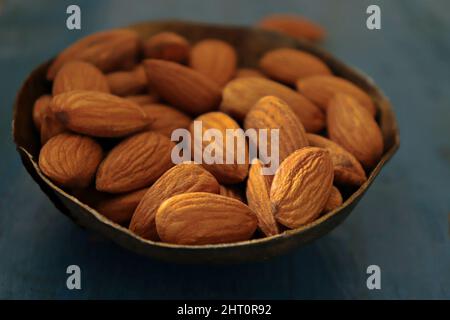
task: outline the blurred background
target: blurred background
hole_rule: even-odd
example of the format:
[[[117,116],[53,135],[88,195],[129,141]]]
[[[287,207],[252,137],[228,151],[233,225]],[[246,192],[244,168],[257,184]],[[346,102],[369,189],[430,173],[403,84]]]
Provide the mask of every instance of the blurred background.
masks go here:
[[[323,298],[366,299],[381,298],[385,299],[450,298],[450,79],[449,75],[450,65],[450,3],[445,0],[420,1],[416,0],[365,1],[357,0],[334,1],[270,0],[228,0],[90,1],[0,0],[0,151],[0,298],[37,299],[143,298],[162,299],[228,298],[317,299]],[[335,230],[323,238],[288,254],[265,262],[225,266],[186,266],[164,263],[133,254],[104,239],[78,227],[57,211],[23,168],[11,137],[12,107],[16,93],[26,76],[32,69],[84,35],[100,30],[148,20],[175,19],[249,26],[270,13],[293,13],[303,15],[324,26],[328,32],[326,39],[321,45],[346,63],[360,69],[373,78],[391,100],[398,118],[401,135],[401,146],[349,218]],[[82,290],[69,291],[66,287],[66,267],[72,264],[80,265],[82,275]],[[82,30],[69,31],[66,27],[66,7],[75,3],[81,7]],[[371,31],[366,28],[366,7],[375,3],[381,7],[382,29]],[[381,268],[381,290],[368,290],[366,268],[373,263]]]

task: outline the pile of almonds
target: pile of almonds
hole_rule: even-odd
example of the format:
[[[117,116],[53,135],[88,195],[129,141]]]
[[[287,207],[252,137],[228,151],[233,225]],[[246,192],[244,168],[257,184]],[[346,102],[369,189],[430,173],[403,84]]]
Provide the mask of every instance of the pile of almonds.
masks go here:
[[[311,223],[322,215],[339,207],[343,202],[342,190],[355,190],[367,180],[366,174],[378,163],[383,152],[383,141],[380,129],[375,119],[376,108],[370,96],[356,85],[333,74],[327,64],[308,52],[290,48],[280,48],[267,52],[260,58],[259,69],[240,68],[235,48],[221,39],[205,39],[193,44],[179,34],[163,32],[143,40],[133,30],[119,29],[93,34],[76,42],[59,54],[48,69],[47,77],[52,83],[52,93],[38,98],[34,104],[33,119],[42,143],[39,159],[39,168],[53,182],[112,221],[127,227],[138,236],[149,240],[188,245],[227,243],[274,235]],[[262,162],[256,159],[246,164],[201,164],[186,162],[175,165],[170,158],[175,143],[170,139],[172,131],[178,128],[192,129],[192,120],[203,120],[203,130],[214,128],[224,132],[228,128],[280,129],[279,152],[281,165],[273,176],[261,175]],[[224,154],[230,151],[222,144]]]

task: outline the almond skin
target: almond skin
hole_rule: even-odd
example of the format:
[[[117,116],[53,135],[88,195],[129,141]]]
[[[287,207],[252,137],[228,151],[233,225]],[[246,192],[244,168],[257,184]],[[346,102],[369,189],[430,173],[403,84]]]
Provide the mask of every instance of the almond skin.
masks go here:
[[[187,61],[189,54],[190,50],[190,46],[188,41],[183,37],[175,33],[171,32],[162,32],[155,35],[146,40],[143,45],[144,55],[146,58],[167,60],[180,63]]]
[[[85,188],[90,184],[101,161],[103,156],[102,147],[91,138],[74,134],[66,133],[62,133],[50,139],[42,148],[39,157],[39,166],[43,173],[60,186],[71,188]]]
[[[339,185],[360,187],[367,179],[366,174],[361,164],[352,154],[336,143],[324,137],[314,134],[307,134],[308,141],[311,146],[323,148],[328,150],[332,159],[334,168],[334,182]]]
[[[151,104],[147,105],[143,105],[142,108],[146,113],[148,117],[154,120],[148,127],[149,130],[158,132],[170,138],[173,131],[179,128],[189,128],[192,120],[189,116],[178,110],[167,105],[161,104]]]
[[[233,164],[225,164],[228,152],[230,153],[235,150],[226,150],[226,129],[240,129],[239,125],[229,116],[221,112],[210,112],[197,117],[194,121],[202,121],[202,132],[201,136],[194,133],[194,123],[192,123],[189,129],[191,133],[191,137],[194,139],[192,145],[193,149],[197,143],[198,148],[194,149],[193,156],[197,150],[198,154],[198,159],[202,159],[205,148],[209,146],[214,148],[214,150],[220,150],[222,154],[223,164],[214,163],[212,164],[207,164],[204,158],[202,162],[204,167],[215,176],[220,183],[229,184],[241,182],[247,177],[248,171],[248,147],[245,142],[244,150],[240,149],[243,146],[238,146],[236,152],[234,152],[234,159]],[[216,129],[222,132],[223,141],[202,141],[202,137],[207,129]],[[237,160],[239,155],[237,151],[245,152],[245,163],[239,165]]]
[[[330,139],[337,143],[355,156],[366,169],[370,169],[376,166],[382,155],[383,151],[383,139],[381,131],[378,125],[371,114],[356,100],[350,96],[342,94],[337,94],[330,102],[327,113],[327,122],[328,132]]]
[[[242,195],[241,194],[240,190],[239,190],[234,186],[230,186],[220,185],[219,192],[220,195],[236,199],[237,200],[244,202],[244,199]]]
[[[147,76],[143,66],[140,65],[130,71],[121,71],[110,73],[106,76],[106,78],[112,94],[120,96],[126,96],[135,95],[146,91],[148,84]]]
[[[92,34],[79,40],[61,52],[52,63],[48,70],[47,75],[47,80],[53,80],[61,67],[66,63],[70,61],[77,60],[85,61],[91,63],[104,72],[109,72],[121,69],[132,61],[136,60],[140,47],[140,42],[138,34],[134,31],[125,29],[117,29],[115,30],[105,31]]]
[[[147,187],[157,180],[162,174],[173,166],[171,158],[171,151],[175,145],[170,139],[160,134],[153,132],[145,132],[131,136],[120,143],[111,150],[99,167],[96,178],[96,190],[112,193],[120,193],[127,192]]]
[[[97,137],[122,137],[142,130],[151,122],[144,111],[136,104],[130,101],[110,94],[92,91],[77,90],[60,94],[54,97],[52,101],[52,109],[57,119],[66,127],[75,132]]]
[[[53,95],[58,95],[58,94],[74,90],[83,90],[96,91],[108,93],[110,92],[107,80],[103,73],[95,66],[89,63],[81,61],[70,61],[62,66],[56,75],[53,83],[53,87],[52,91]]]
[[[155,218],[156,213],[161,203],[173,196],[184,193],[193,192],[200,192],[219,193],[219,185],[216,179],[200,165],[189,162],[176,165],[165,173],[151,186],[142,199],[134,213],[130,224],[129,229],[136,234],[146,239],[155,240],[159,239],[156,229]]]
[[[51,138],[56,136],[68,130],[65,127],[55,116],[51,109],[51,103],[46,109],[43,114],[41,120],[42,121],[41,125],[40,138],[42,146],[46,144]]]
[[[325,125],[325,118],[323,112],[316,106],[303,96],[288,87],[271,80],[260,78],[241,78],[230,81],[223,90],[223,98],[220,110],[231,115],[239,120],[243,120],[250,109],[258,100],[265,96],[273,95],[285,101],[300,119],[307,132],[316,132],[322,130]]]
[[[261,171],[263,167],[261,161],[254,159],[251,165],[247,182],[246,194],[248,205],[256,214],[258,221],[258,225],[262,232],[267,236],[272,236],[279,233],[279,229],[272,211],[272,207],[270,199],[270,182],[267,176],[263,175]]]
[[[326,110],[332,98],[338,93],[346,94],[351,96],[357,100],[362,105],[374,116],[376,113],[376,108],[370,96],[361,89],[349,81],[339,77],[328,75],[319,75],[297,80],[297,90],[318,106],[324,110]]]
[[[304,51],[290,48],[280,48],[268,52],[262,57],[259,63],[261,68],[270,78],[291,85],[295,85],[297,80],[316,75],[330,75],[331,71],[327,65],[322,60],[311,54]]]
[[[262,72],[257,69],[251,68],[241,68],[236,71],[235,78],[239,78],[256,77],[267,78]]]
[[[334,186],[333,186],[331,190],[330,195],[323,210],[323,213],[327,213],[332,211],[342,205],[343,201],[342,195],[341,194],[339,190]]]
[[[240,201],[219,195],[201,192],[187,193],[174,196],[163,202],[159,208],[156,215],[156,225],[158,233],[162,241],[175,244],[192,245],[202,245],[211,244],[228,243],[247,240],[251,238],[257,227],[257,220],[255,215],[249,207]]]
[[[150,87],[154,89],[161,97],[172,105],[190,114],[199,114],[211,111],[219,105],[221,97],[220,87],[207,77],[199,72],[175,63],[161,60],[150,60],[143,61],[149,78]]]
[[[319,25],[303,17],[298,15],[284,14],[274,14],[266,17],[258,23],[258,26],[266,30],[279,32],[295,38],[304,40],[305,39],[310,41],[317,42],[323,40],[325,36],[325,30]]]
[[[235,50],[231,45],[224,41],[216,39],[206,39],[199,42],[193,47],[191,51],[189,64],[191,68],[198,71],[214,81],[221,87],[227,83],[234,75],[236,71],[237,59],[237,55]]]
[[[294,229],[300,227],[313,221],[319,216],[325,206],[331,191],[333,180],[333,164],[328,151],[320,148],[312,147],[306,147],[296,151],[282,162],[275,175],[271,186],[270,197],[272,205],[272,210],[277,221],[288,228]]]
[[[127,193],[108,197],[108,198],[101,200],[96,206],[96,210],[106,217],[112,221],[116,223],[121,224],[129,222],[136,208],[147,191],[149,189],[147,188],[142,189]]]
[[[50,104],[52,99],[52,95],[43,95],[37,99],[34,104],[32,117],[33,115],[33,121],[36,128],[40,132],[41,128],[43,117]]]
[[[307,139],[305,130],[301,122],[289,106],[282,100],[273,96],[268,96],[259,100],[246,116],[244,124],[245,129],[279,129],[279,164],[292,153],[301,148],[309,145]],[[267,146],[268,150],[271,150],[270,141],[268,141]],[[257,143],[257,141],[253,141],[250,138],[250,143]],[[268,132],[268,137],[270,137],[270,132]]]

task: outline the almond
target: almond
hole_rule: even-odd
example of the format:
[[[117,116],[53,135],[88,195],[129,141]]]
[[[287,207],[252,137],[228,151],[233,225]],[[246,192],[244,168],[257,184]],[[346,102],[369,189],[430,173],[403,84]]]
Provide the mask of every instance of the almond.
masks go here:
[[[325,125],[325,118],[323,112],[316,106],[300,94],[285,86],[274,81],[262,78],[241,78],[230,81],[223,90],[223,99],[220,107],[221,111],[225,112],[238,119],[242,120],[254,104],[260,99],[265,96],[272,95],[284,100],[291,108],[300,119],[307,132],[316,132],[322,130]]]
[[[181,63],[186,61],[189,55],[190,47],[189,42],[183,37],[175,33],[171,32],[161,32],[151,37],[145,41],[143,47],[144,51],[144,55],[146,58],[167,60],[175,62]]]
[[[135,95],[125,96],[124,98],[137,104],[140,105],[154,104],[159,102],[159,98],[156,93],[151,93],[149,94],[145,94]]]
[[[328,150],[332,159],[334,168],[334,183],[341,185],[355,186],[357,187],[361,186],[367,179],[365,172],[362,166],[356,158],[352,154],[336,143],[324,137],[314,134],[307,134],[308,141],[311,146],[323,148]]]
[[[351,82],[345,79],[339,77],[328,75],[319,75],[297,80],[297,87],[300,93],[301,93],[317,105],[324,110],[326,110],[331,99],[338,93],[348,94],[360,102],[372,115],[376,115],[376,108],[372,99],[368,94]]]
[[[158,208],[162,202],[175,195],[191,192],[202,192],[219,193],[219,185],[216,179],[200,165],[190,162],[176,165],[165,173],[151,186],[142,199],[134,213],[129,227],[131,231],[144,238],[152,240],[158,240],[159,238],[156,231],[155,216]]]
[[[229,116],[221,112],[210,112],[197,117],[194,121],[201,121],[202,126],[202,130],[201,134],[195,132],[193,121],[189,129],[193,138],[192,146],[194,150],[193,154],[195,159],[201,159],[204,167],[215,176],[218,181],[225,184],[242,182],[248,174],[248,149],[244,134],[236,140],[241,140],[246,144],[242,145],[236,144],[235,150],[228,150],[226,147],[226,129],[240,129],[239,125]],[[210,129],[218,129],[222,134],[222,141],[212,138],[211,141],[202,141],[205,131]],[[211,164],[207,164],[207,159],[202,159],[203,155],[206,148],[213,150],[212,153],[223,162],[221,163],[216,162]],[[234,160],[232,164],[226,164],[226,159],[230,158],[234,155]],[[244,160],[239,162],[241,154]]]
[[[41,130],[42,120],[43,122],[43,117],[50,104],[52,99],[52,95],[43,95],[37,99],[34,104],[32,117],[33,115],[33,121],[36,128],[39,132]]]
[[[221,97],[220,88],[206,76],[196,71],[184,66],[171,62],[160,60],[145,60],[144,63],[149,79],[150,87],[154,89],[160,96],[174,106],[190,114],[198,114],[210,111],[214,109],[219,105]]]
[[[79,40],[61,52],[56,58],[50,66],[47,73],[47,78],[52,81],[61,67],[68,61],[79,60],[91,63],[104,72],[109,72],[120,69],[127,65],[132,61],[136,59],[140,48],[140,43],[138,35],[135,31],[124,29],[115,29],[117,30],[105,31],[92,34]]]
[[[268,52],[259,60],[260,67],[267,75],[275,80],[291,85],[295,85],[297,80],[316,75],[330,75],[331,71],[327,65],[322,60],[315,56],[304,51],[290,48],[280,48]]]
[[[236,71],[237,59],[237,55],[235,50],[231,45],[224,41],[216,39],[206,39],[199,42],[193,47],[191,51],[189,64],[191,68],[198,71],[214,81],[220,86],[225,85],[234,75]]]
[[[76,90],[57,95],[53,97],[52,108],[56,118],[66,127],[75,132],[98,137],[122,137],[139,131],[147,127],[150,122],[142,108],[136,104],[130,101],[110,94],[93,91]]]
[[[143,66],[140,65],[130,71],[121,71],[110,73],[106,76],[108,84],[111,90],[114,95],[122,96],[126,96],[135,95],[146,91],[148,84],[147,76]]]
[[[327,113],[327,123],[329,138],[340,145],[356,157],[365,168],[369,169],[375,166],[381,157],[383,152],[383,139],[381,131],[378,125],[371,114],[356,100],[350,96],[342,94],[337,94],[330,102]]]
[[[241,68],[237,70],[235,74],[235,78],[258,77],[265,78],[267,77],[262,73],[262,72],[257,69],[251,68]]]
[[[158,132],[170,138],[174,130],[181,128],[189,128],[192,120],[189,116],[178,110],[169,106],[161,104],[150,104],[141,106],[149,118],[154,119],[154,121],[149,125],[148,129],[154,131]]]
[[[331,191],[333,180],[333,164],[328,151],[324,149],[313,147],[306,147],[296,151],[282,162],[275,175],[271,186],[270,195],[272,206],[272,210],[277,221],[283,225],[292,229],[300,227],[313,221],[318,217],[324,208]]]
[[[51,103],[44,112],[42,116],[42,119],[40,135],[41,145],[45,145],[51,138],[60,134],[67,131],[64,125],[56,118],[54,114],[51,110]]]
[[[96,190],[113,193],[118,193],[127,192],[147,187],[157,180],[163,173],[173,166],[171,159],[171,151],[175,145],[166,137],[160,134],[153,132],[145,132],[129,137],[120,143],[111,150],[99,167],[96,178]]]
[[[198,245],[227,243],[247,240],[251,238],[257,227],[257,220],[255,215],[249,207],[240,201],[219,195],[201,192],[187,193],[174,196],[163,202],[159,208],[156,215],[156,223],[157,231],[161,239],[165,242],[177,244],[192,245]]]
[[[103,154],[102,149],[99,144],[89,137],[66,133],[62,133],[50,139],[42,148],[39,157],[39,166],[43,173],[60,186],[72,188],[83,188],[88,186],[94,176],[98,166],[102,160]]]
[[[145,194],[147,192],[148,188],[138,190],[123,194],[111,196],[105,199],[100,201],[96,206],[96,210],[109,219],[114,222],[121,224],[129,222],[136,208]]]
[[[237,200],[244,202],[243,196],[242,195],[240,191],[234,186],[230,186],[220,185],[219,192],[220,195],[236,199]]]
[[[98,68],[89,63],[81,61],[70,61],[62,66],[60,70],[57,73],[53,83],[53,87],[52,91],[53,95],[58,95],[58,94],[74,90],[84,90],[97,91],[109,93],[110,91],[106,78]]]
[[[255,212],[258,220],[258,225],[262,232],[267,236],[272,236],[279,233],[279,229],[272,211],[272,207],[270,199],[270,182],[267,176],[263,175],[262,172],[263,165],[258,159],[254,159],[249,170],[249,177],[247,181],[246,195],[249,207]]]
[[[246,116],[244,124],[245,129],[279,129],[279,135],[278,147],[279,157],[279,164],[288,156],[295,151],[301,148],[309,145],[304,127],[299,119],[289,106],[282,100],[273,96],[267,96],[259,100]],[[267,146],[267,150],[271,150],[271,141],[268,141]],[[258,141],[254,141],[254,139],[250,139],[250,143],[257,145]],[[270,159],[262,159],[266,163]],[[268,137],[270,137],[270,132],[268,132]]]
[[[320,41],[324,39],[325,35],[325,30],[319,25],[303,17],[298,15],[284,14],[274,14],[266,17],[258,23],[259,27],[267,30],[279,32],[298,39],[305,39],[311,41]]]
[[[333,186],[330,193],[329,197],[323,210],[323,213],[327,213],[332,211],[337,208],[341,206],[343,202],[343,199],[341,194],[339,190],[334,186]]]

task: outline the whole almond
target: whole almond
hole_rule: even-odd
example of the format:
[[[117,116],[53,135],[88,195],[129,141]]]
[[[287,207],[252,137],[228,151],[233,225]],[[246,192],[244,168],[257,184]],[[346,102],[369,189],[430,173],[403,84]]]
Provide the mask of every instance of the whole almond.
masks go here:
[[[248,112],[255,103],[264,96],[273,95],[285,101],[300,119],[307,132],[316,132],[322,130],[325,125],[325,118],[323,112],[316,106],[300,94],[296,92],[288,87],[271,80],[252,77],[254,78],[241,78],[233,80],[227,84],[223,91],[223,99],[220,107],[221,111],[225,112],[238,119],[243,120]]]
[[[57,119],[51,109],[51,103],[46,109],[42,115],[41,120],[41,127],[40,136],[41,146],[45,145],[50,139],[62,133],[67,131],[66,127]]]
[[[103,73],[95,66],[89,63],[81,61],[70,61],[62,66],[57,73],[53,83],[53,87],[52,91],[53,95],[58,95],[58,94],[74,90],[84,90],[97,91],[109,93],[110,92],[107,80]]]
[[[37,99],[34,104],[33,109],[33,115],[32,113],[34,125],[40,133],[43,117],[50,104],[52,99],[52,95],[43,95]]]
[[[137,104],[140,105],[154,104],[159,102],[159,98],[156,93],[151,93],[147,94],[143,94],[126,96],[124,98]]]
[[[93,91],[76,90],[56,95],[52,101],[52,109],[56,117],[61,123],[72,131],[97,137],[122,137],[139,131],[145,128],[151,122],[140,106],[130,101],[110,94]]]
[[[274,14],[266,17],[258,23],[259,27],[267,30],[279,32],[298,39],[305,39],[311,41],[321,41],[325,36],[325,30],[319,25],[303,17],[298,15],[284,14]]]
[[[154,120],[148,127],[149,130],[155,131],[160,133],[170,138],[174,130],[181,128],[189,128],[192,120],[189,116],[178,110],[167,105],[159,104],[150,104],[142,106],[148,117]]]
[[[327,112],[327,122],[328,132],[330,139],[337,143],[354,155],[365,168],[369,169],[375,166],[381,157],[383,152],[383,139],[381,131],[378,125],[371,114],[356,100],[350,96],[342,94],[337,94],[330,102]]]
[[[279,48],[266,53],[259,61],[260,67],[269,77],[281,82],[291,85],[295,85],[297,80],[300,79],[315,75],[330,75],[331,71],[327,65],[319,58],[307,52],[291,48]]]
[[[124,140],[111,150],[99,167],[96,177],[96,190],[113,193],[120,193],[127,192],[150,186],[154,182],[166,171],[172,167],[171,152],[175,145],[170,139],[158,133],[148,131],[134,135]]]
[[[251,238],[257,227],[257,220],[255,215],[249,207],[240,201],[223,196],[210,193],[198,192],[193,193],[186,193],[174,196],[163,202],[159,208],[156,215],[156,225],[158,234],[162,241],[175,244],[194,245],[198,245],[228,243],[247,240]]]
[[[270,182],[267,176],[263,175],[262,172],[263,165],[259,160],[255,159],[252,163],[249,172],[249,176],[247,183],[246,194],[248,205],[256,214],[258,221],[258,225],[262,232],[267,236],[272,236],[279,233],[279,229],[272,211],[272,207],[270,199]]]
[[[244,124],[245,129],[279,129],[279,135],[278,147],[279,157],[279,163],[280,163],[293,152],[301,148],[309,145],[304,127],[299,119],[289,106],[282,100],[273,96],[267,96],[259,100],[246,116]],[[268,150],[271,150],[271,141],[267,141],[267,146]],[[250,143],[257,145],[257,141],[250,139]],[[266,164],[269,159],[263,159]],[[267,136],[270,137],[270,131]]]
[[[219,105],[221,97],[220,87],[207,77],[199,72],[175,63],[161,60],[149,60],[143,61],[149,78],[150,87],[154,89],[160,96],[174,106],[190,114],[199,114],[213,110]]]
[[[147,188],[142,189],[123,194],[116,195],[107,197],[107,198],[100,201],[96,206],[96,210],[109,219],[114,222],[121,224],[129,222],[136,208],[147,191],[149,189]]]
[[[69,61],[78,60],[89,62],[97,67],[104,72],[109,72],[121,69],[126,65],[130,65],[130,61],[136,60],[140,47],[140,42],[138,34],[134,31],[125,29],[117,29],[115,30],[105,31],[92,34],[79,40],[61,52],[56,58],[50,66],[47,73],[47,78],[52,81],[61,67]]]
[[[219,185],[216,179],[200,165],[191,162],[187,163],[178,164],[166,172],[151,186],[142,199],[134,213],[130,224],[129,229],[136,234],[146,239],[155,240],[159,239],[156,229],[155,218],[156,213],[161,203],[166,200],[175,195],[191,192],[202,192],[219,193]]]
[[[351,82],[343,78],[329,75],[319,75],[297,80],[297,87],[300,93],[301,93],[317,105],[324,110],[326,110],[332,98],[338,93],[347,94],[358,100],[360,104],[364,106],[372,115],[376,115],[376,108],[372,99],[368,94]]]
[[[334,186],[333,186],[331,190],[330,195],[323,210],[323,213],[327,213],[332,211],[342,205],[343,201],[342,195],[341,194],[339,190]]]
[[[296,151],[282,162],[275,175],[271,186],[270,197],[272,205],[272,210],[277,221],[283,225],[292,229],[300,227],[313,221],[318,217],[324,208],[329,197],[331,191],[333,180],[333,164],[328,151],[324,149],[313,147],[306,147]]]
[[[202,127],[202,132],[196,133],[193,121],[189,129],[193,138],[192,146],[194,150],[193,154],[195,161],[202,159],[203,166],[217,178],[218,182],[228,184],[242,182],[247,177],[248,171],[248,148],[243,131],[242,136],[244,145],[237,145],[233,151],[226,148],[226,129],[240,129],[239,125],[229,116],[221,112],[210,112],[197,117],[194,121],[201,121]],[[203,157],[205,148],[211,148],[219,153],[218,157],[221,158],[223,163],[217,163],[208,164]],[[210,129],[218,129],[222,134],[223,141],[213,139],[213,141],[203,140],[204,132]],[[227,164],[225,160],[234,155],[234,163]],[[240,154],[244,157],[244,161],[238,161]]]
[[[175,33],[171,32],[161,32],[151,37],[145,41],[143,47],[144,51],[144,55],[146,58],[167,60],[180,63],[184,62],[188,59],[190,48],[189,42],[183,37]]]
[[[308,141],[311,146],[323,148],[328,150],[332,159],[334,168],[334,183],[341,185],[355,186],[357,187],[361,186],[367,179],[364,169],[360,163],[352,154],[336,143],[324,137],[314,134],[307,134]]]
[[[92,180],[103,156],[102,147],[91,138],[74,134],[62,133],[50,139],[42,148],[39,157],[39,166],[43,173],[60,186],[72,188],[83,188],[88,186]]]
[[[244,199],[239,189],[234,186],[230,186],[220,185],[219,192],[220,195],[236,199],[237,200],[244,202]]]
[[[112,94],[120,96],[126,96],[135,95],[146,91],[148,84],[147,76],[143,66],[140,65],[130,71],[119,71],[110,73],[106,76],[108,84],[110,88]]]
[[[193,47],[191,51],[189,64],[191,68],[198,71],[214,81],[220,86],[225,85],[234,75],[236,71],[237,59],[237,55],[235,50],[231,45],[224,41],[216,39],[206,39],[199,42]]]

